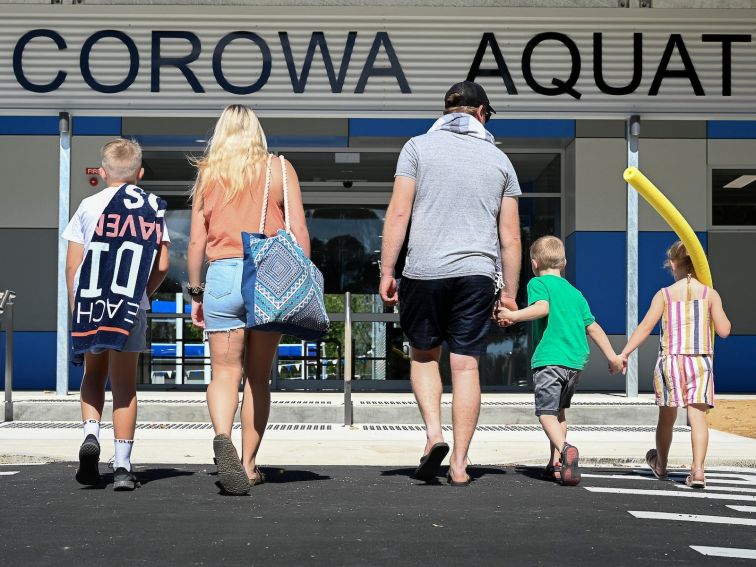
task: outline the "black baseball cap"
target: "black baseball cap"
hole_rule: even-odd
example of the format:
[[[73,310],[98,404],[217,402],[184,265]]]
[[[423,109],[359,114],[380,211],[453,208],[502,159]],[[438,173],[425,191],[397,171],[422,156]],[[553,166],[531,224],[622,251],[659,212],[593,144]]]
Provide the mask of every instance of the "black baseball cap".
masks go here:
[[[485,91],[481,85],[471,81],[464,81],[452,85],[445,95],[445,108],[460,106],[480,107],[482,104],[491,114],[496,112],[490,104],[489,100]],[[460,95],[457,97],[451,97],[455,94]]]

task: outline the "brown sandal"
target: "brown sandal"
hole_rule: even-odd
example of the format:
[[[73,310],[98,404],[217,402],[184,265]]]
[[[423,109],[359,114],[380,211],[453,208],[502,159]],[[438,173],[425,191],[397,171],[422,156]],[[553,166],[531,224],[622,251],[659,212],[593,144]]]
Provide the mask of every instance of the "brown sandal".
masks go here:
[[[249,486],[251,487],[259,485],[265,483],[266,479],[264,473],[256,466],[254,470],[255,473],[255,477],[248,478]]]
[[[703,475],[703,469],[695,469],[691,468],[691,473],[686,477],[685,482],[686,486],[696,489],[704,489],[706,485],[705,478]],[[697,472],[700,472],[703,478],[697,479],[695,476]]]
[[[668,473],[665,467],[662,472],[659,472],[657,468],[658,458],[658,453],[656,449],[650,449],[646,455],[646,462],[650,468],[655,477],[659,480],[668,480]]]

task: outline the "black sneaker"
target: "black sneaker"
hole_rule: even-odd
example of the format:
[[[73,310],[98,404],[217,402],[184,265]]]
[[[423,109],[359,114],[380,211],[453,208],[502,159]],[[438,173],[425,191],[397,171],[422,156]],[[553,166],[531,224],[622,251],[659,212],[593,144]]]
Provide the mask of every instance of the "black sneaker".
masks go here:
[[[79,466],[75,478],[81,484],[89,486],[97,485],[100,481],[100,475],[98,465],[100,453],[100,445],[96,436],[92,434],[88,434],[80,447],[79,456]]]
[[[133,471],[129,471],[123,467],[118,467],[114,472],[114,491],[131,491],[140,486],[140,485]]]

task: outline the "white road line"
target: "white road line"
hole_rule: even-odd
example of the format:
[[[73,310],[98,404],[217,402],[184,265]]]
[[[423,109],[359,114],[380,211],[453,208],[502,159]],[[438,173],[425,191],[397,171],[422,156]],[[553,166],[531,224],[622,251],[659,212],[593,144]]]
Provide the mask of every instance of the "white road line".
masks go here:
[[[684,497],[691,498],[703,498],[725,500],[747,501],[756,502],[756,496],[728,494],[723,494],[700,491],[685,491],[681,492],[670,490],[661,490],[631,489],[604,487],[585,486],[584,489],[592,492],[622,494],[630,494],[652,496]]]
[[[728,479],[732,478],[741,480],[751,484],[756,484],[756,475],[739,472],[735,471],[731,472],[724,472],[714,469],[707,469],[706,474],[707,479],[709,478]],[[669,477],[680,477],[684,479],[688,474],[687,470],[673,469],[668,471]],[[638,474],[651,474],[650,469],[634,468],[629,471]]]
[[[750,488],[723,486],[710,486],[707,480],[707,486],[705,490],[710,491],[726,491],[733,492],[752,493],[756,493],[756,488]],[[684,484],[673,484],[677,489],[693,490],[693,488],[688,486]]]
[[[724,478],[733,477],[749,481],[756,484],[756,476],[752,475],[736,473],[727,473],[707,472],[706,475],[707,477],[718,478]]]
[[[0,471],[0,476],[9,476],[14,475],[19,473],[21,471]]]
[[[752,559],[756,559],[756,549],[746,549],[719,547],[697,546],[690,545],[691,549],[695,550],[703,555],[709,556],[735,558]]]
[[[756,506],[748,506],[730,505],[726,505],[727,507],[740,512],[745,512],[756,513]]]
[[[582,478],[600,478],[609,479],[632,480],[658,480],[650,472],[648,475],[608,474],[581,473]],[[747,485],[752,486],[755,484],[747,480],[723,479],[712,479],[707,476],[707,486],[712,484],[733,485]]]
[[[746,526],[756,526],[756,519],[749,518],[718,516],[692,514],[672,513],[645,511],[627,511],[636,518],[647,519],[653,519],[679,521],[737,525]]]
[[[609,479],[632,480],[657,480],[653,475],[643,476],[645,475],[634,475],[612,474],[604,474],[582,473],[581,471],[581,478],[598,478]]]

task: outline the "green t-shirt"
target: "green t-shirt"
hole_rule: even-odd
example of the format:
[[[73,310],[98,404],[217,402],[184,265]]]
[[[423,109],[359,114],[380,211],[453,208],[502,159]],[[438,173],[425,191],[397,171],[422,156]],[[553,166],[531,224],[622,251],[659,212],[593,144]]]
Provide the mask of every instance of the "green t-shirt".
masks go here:
[[[564,278],[553,275],[545,275],[531,279],[527,287],[529,305],[541,300],[549,302],[549,316],[533,321],[533,338],[534,350],[531,363],[532,369],[550,365],[558,365],[582,371],[589,358],[589,349],[586,333],[586,327],[593,323],[595,319],[584,296]]]

